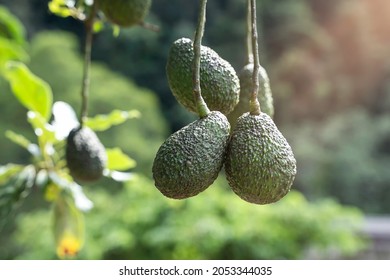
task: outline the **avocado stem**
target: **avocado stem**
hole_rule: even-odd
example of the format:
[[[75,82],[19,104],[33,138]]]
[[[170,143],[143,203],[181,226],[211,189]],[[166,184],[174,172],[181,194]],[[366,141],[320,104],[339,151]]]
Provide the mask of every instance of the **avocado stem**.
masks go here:
[[[260,104],[257,98],[259,87],[259,74],[260,68],[259,53],[258,42],[257,21],[257,17],[256,13],[257,11],[256,4],[256,0],[250,0],[251,25],[252,25],[251,31],[252,43],[253,58],[254,66],[252,80],[253,78],[253,89],[250,101],[250,115],[259,115],[261,112]]]
[[[86,20],[85,23],[86,34],[84,50],[84,64],[82,84],[81,95],[82,99],[81,106],[80,120],[79,118],[81,128],[83,126],[88,114],[88,101],[89,97],[90,79],[91,55],[93,36],[93,27],[95,18],[97,11],[97,1],[94,1],[93,5],[92,5],[90,14]]]
[[[252,29],[251,6],[251,0],[247,0],[247,13],[246,24],[247,22],[246,31],[246,43],[247,55],[247,59],[246,64],[252,64],[253,62],[253,58],[252,39]]]
[[[199,117],[202,118],[208,115],[210,111],[208,107],[201,94],[200,75],[201,50],[201,45],[206,19],[206,12],[207,0],[200,0],[200,7],[197,28],[195,33],[195,37],[193,45],[194,52],[193,65],[193,89],[194,99]]]

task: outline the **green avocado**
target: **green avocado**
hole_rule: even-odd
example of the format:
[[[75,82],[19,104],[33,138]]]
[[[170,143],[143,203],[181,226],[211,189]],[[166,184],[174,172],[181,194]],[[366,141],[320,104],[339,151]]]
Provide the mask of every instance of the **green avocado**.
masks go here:
[[[233,110],[239,100],[239,92],[240,88],[238,76],[230,63],[220,57],[215,51],[208,47],[202,46],[201,49],[200,76],[200,80],[202,91],[202,95],[207,105],[211,111],[219,111],[226,115]],[[166,68],[166,72],[170,88],[177,101],[190,111],[196,113],[198,112],[194,101],[193,88],[193,81],[192,74],[194,53],[193,48],[193,42],[187,38],[182,38],[175,41],[172,45],[169,52]]]
[[[150,9],[152,1],[150,0],[98,0],[98,6],[100,10],[104,13],[108,20],[120,26],[125,27],[136,25],[142,22],[145,17],[148,13]]]
[[[240,198],[251,203],[260,204],[267,204],[275,202],[284,197],[290,190],[296,174],[296,162],[291,148],[286,139],[278,129],[273,121],[267,114],[253,115],[246,113],[238,118],[236,126],[233,130],[226,157],[225,168],[227,179],[231,188]]]
[[[232,112],[228,115],[228,119],[232,126],[234,127],[238,117],[245,113],[250,111],[249,106],[249,102],[251,97],[253,86],[253,79],[252,81],[254,67],[253,63],[249,63],[239,72],[240,88],[240,93],[239,102]],[[266,70],[260,65],[259,74],[259,88],[257,96],[259,102],[261,107],[261,111],[267,114],[272,118],[273,118],[274,113],[273,98],[268,75]]]
[[[80,181],[89,182],[96,181],[103,175],[103,171],[106,165],[107,157],[104,147],[94,132],[88,127],[80,127],[72,130],[67,137],[66,146],[66,159],[69,170],[73,178]]]
[[[160,192],[167,197],[175,199],[182,199],[191,197],[196,195],[203,191],[211,185],[218,176],[223,164],[230,132],[230,125],[225,116],[219,112],[213,111],[207,116],[193,122],[174,133],[162,144],[158,151],[154,160],[152,169],[155,185]]]

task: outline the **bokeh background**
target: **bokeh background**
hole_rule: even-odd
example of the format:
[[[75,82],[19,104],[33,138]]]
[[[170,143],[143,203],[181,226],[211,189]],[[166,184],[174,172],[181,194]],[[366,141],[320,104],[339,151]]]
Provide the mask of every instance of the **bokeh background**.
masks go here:
[[[142,116],[98,135],[105,146],[118,146],[137,161],[132,181],[122,184],[103,179],[96,184],[83,186],[85,191],[96,206],[85,215],[87,231],[86,244],[77,258],[85,259],[386,259],[390,257],[390,2],[386,0],[258,0],[260,58],[263,66],[268,72],[275,101],[275,122],[291,144],[297,159],[298,173],[291,193],[279,202],[268,206],[247,204],[232,193],[223,175],[208,189],[196,197],[183,201],[174,201],[163,197],[154,187],[151,170],[154,155],[161,144],[170,134],[196,119],[176,102],[169,89],[165,73],[167,55],[171,43],[181,37],[193,37],[197,18],[198,0],[154,0],[147,21],[161,27],[158,33],[138,27],[122,29],[116,38],[109,26],[94,37],[90,109],[91,114],[107,113],[114,109],[139,110]],[[0,0],[0,4],[14,14],[25,26],[28,43],[29,69],[50,84],[56,101],[66,101],[78,110],[80,103],[84,30],[81,23],[71,18],[59,18],[48,11],[48,0]],[[42,200],[39,193],[28,198],[12,216],[0,232],[0,259],[57,259],[52,235],[50,204]],[[208,3],[206,31],[203,44],[213,48],[238,71],[245,65],[246,0],[213,0]],[[22,163],[28,161],[29,155],[7,139],[3,133],[8,129],[28,134],[31,130],[26,120],[26,111],[14,98],[6,81],[0,78],[0,166],[9,162]]]

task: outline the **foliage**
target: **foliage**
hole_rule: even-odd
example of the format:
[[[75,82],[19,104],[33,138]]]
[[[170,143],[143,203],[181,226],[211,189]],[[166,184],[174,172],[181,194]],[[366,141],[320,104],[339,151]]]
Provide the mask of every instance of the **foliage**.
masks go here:
[[[76,254],[84,242],[84,227],[81,221],[81,211],[89,211],[92,207],[92,203],[83,193],[82,188],[70,177],[63,158],[65,138],[60,136],[68,133],[63,133],[64,127],[57,126],[62,122],[57,120],[57,125],[49,124],[38,110],[29,110],[27,116],[37,138],[37,144],[29,142],[24,136],[11,131],[7,131],[7,138],[26,149],[31,153],[32,158],[30,163],[25,166],[10,164],[0,167],[1,186],[0,191],[0,210],[2,226],[6,223],[12,210],[31,194],[33,190],[40,192],[46,200],[53,202],[55,209],[54,225],[55,229],[58,255],[63,257]],[[117,170],[125,170],[134,167],[134,161],[123,153],[118,147],[107,151],[108,163],[105,175],[109,176]],[[27,77],[28,81],[35,81],[32,87],[30,83],[20,83],[18,89],[20,89],[16,95],[20,102],[28,108],[42,108],[36,106],[35,99],[30,99],[25,96],[31,93],[28,88],[41,88],[42,81],[36,79],[28,70],[20,72],[21,77],[11,76],[17,80]],[[47,91],[45,95],[51,101],[51,91]],[[56,114],[64,118],[70,117],[62,114]],[[59,129],[62,133],[56,133]],[[89,122],[93,124],[91,118]],[[116,175],[113,179],[118,179]],[[24,84],[28,86],[23,88]],[[68,244],[71,239],[72,243]]]
[[[64,150],[66,137],[71,129],[79,125],[72,108],[65,103],[60,106],[53,106],[53,94],[50,86],[43,80],[31,72],[26,65],[18,61],[19,57],[10,56],[8,52],[2,52],[0,56],[0,72],[10,84],[11,89],[19,103],[27,109],[27,120],[31,126],[36,138],[36,144],[30,141],[23,135],[10,130],[6,132],[7,138],[27,150],[31,155],[30,162],[24,165],[8,164],[0,167],[0,227],[4,227],[9,219],[12,210],[23,202],[31,193],[39,191],[42,197],[54,205],[54,229],[58,256],[63,257],[72,256],[78,253],[84,242],[84,226],[82,216],[82,212],[91,210],[93,204],[84,194],[82,189],[69,174],[64,157]],[[116,170],[127,170],[135,166],[134,160],[125,155],[118,147],[107,151],[108,163],[104,175],[116,180],[125,180],[129,178],[128,174],[121,174]],[[93,128],[105,130],[114,125],[120,124],[138,113],[117,110],[107,115],[100,115],[94,118],[87,119],[87,123]],[[2,9],[3,15],[1,21],[5,22],[3,40],[16,41],[12,36],[19,37],[17,32],[19,26],[16,19]],[[53,112],[54,122],[51,122]]]
[[[371,116],[362,110],[355,110],[334,116],[320,124],[314,124],[309,122],[291,135],[292,140],[301,172],[297,176],[296,183],[299,188],[312,197],[332,196],[338,198],[341,203],[359,206],[368,213],[388,213],[390,209],[388,202],[390,198],[390,191],[388,187],[390,176],[388,169],[390,165],[390,118],[389,114],[381,116]]]
[[[24,61],[28,60],[28,56],[24,48],[26,44],[25,39],[25,31],[24,27],[16,17],[12,14],[4,7],[0,6],[0,70],[0,74],[4,69],[5,65],[7,61],[12,60],[19,60]]]
[[[87,215],[87,235],[85,248],[79,255],[79,259],[299,259],[307,257],[328,258],[352,256],[365,246],[365,241],[357,235],[363,218],[357,209],[342,207],[331,200],[309,203],[300,192],[293,191],[278,203],[266,206],[256,206],[239,199],[231,192],[223,188],[228,184],[225,180],[220,179],[206,191],[193,200],[167,200],[153,187],[153,183],[147,177],[135,176],[121,191],[110,195],[104,190],[92,190],[87,193],[95,203],[95,207]],[[7,247],[8,258],[31,259],[51,259],[55,257],[51,249],[50,237],[45,229],[49,228],[48,215],[47,211],[37,211],[24,214],[18,217],[18,230],[15,234],[14,245]]]
[[[46,121],[50,118],[51,114],[52,98],[52,94],[50,86],[45,82],[38,77],[31,73],[27,67],[22,63],[9,62],[6,67],[5,76],[9,82],[11,86],[13,92],[21,104],[33,112],[39,113]]]
[[[103,144],[121,147],[125,153],[131,155],[137,163],[137,167],[135,171],[150,175],[151,163],[157,150],[167,133],[167,125],[159,106],[159,102],[155,94],[146,88],[141,88],[128,78],[113,72],[103,65],[98,63],[92,63],[91,72],[91,91],[89,101],[90,115],[98,118],[99,126],[92,127],[99,131],[106,127],[105,120],[121,125],[110,128],[108,132],[100,131],[99,136]],[[51,85],[55,99],[67,102],[74,108],[78,108],[80,104],[80,90],[82,71],[82,60],[77,51],[79,47],[78,43],[73,35],[65,32],[43,32],[32,38],[31,49],[31,61],[29,65],[32,71]],[[100,114],[107,115],[109,119],[102,118]],[[56,72],[52,69],[61,69]],[[128,119],[126,123],[120,123]]]

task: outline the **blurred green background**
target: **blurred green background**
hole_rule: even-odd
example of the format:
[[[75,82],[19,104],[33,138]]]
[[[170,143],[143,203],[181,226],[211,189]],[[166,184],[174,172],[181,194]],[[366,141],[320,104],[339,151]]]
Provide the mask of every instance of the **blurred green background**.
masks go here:
[[[269,73],[275,104],[275,122],[291,144],[297,160],[297,175],[292,192],[279,202],[268,206],[253,205],[242,201],[231,192],[223,175],[208,189],[196,197],[183,201],[175,201],[165,198],[155,189],[151,174],[151,167],[155,153],[167,136],[195,119],[195,115],[187,112],[176,102],[169,89],[165,73],[166,59],[171,42],[181,37],[193,37],[197,15],[198,0],[155,0],[146,20],[161,27],[158,33],[138,27],[122,29],[118,37],[113,36],[113,30],[108,27],[94,37],[90,109],[92,115],[110,112],[114,109],[141,111],[142,116],[98,135],[106,147],[118,146],[137,161],[136,174],[129,183],[121,184],[106,180],[83,187],[96,206],[86,215],[87,238],[85,246],[77,258],[84,259],[259,259],[390,258],[390,223],[386,216],[390,213],[390,6],[389,0],[346,0],[342,1],[302,0],[258,0],[261,63]],[[14,14],[26,28],[30,70],[50,84],[56,101],[65,101],[79,109],[82,72],[82,47],[84,36],[82,24],[74,19],[56,17],[47,10],[48,0],[0,0],[0,4]],[[50,204],[41,201],[39,192],[28,198],[0,233],[0,259],[56,259],[51,228]],[[246,5],[244,0],[214,0],[209,2],[204,44],[214,49],[238,71],[245,65],[245,21]],[[7,139],[3,133],[8,129],[28,134],[31,129],[25,119],[26,110],[15,100],[6,81],[0,78],[0,166],[9,162],[22,163],[28,161],[29,155]]]

